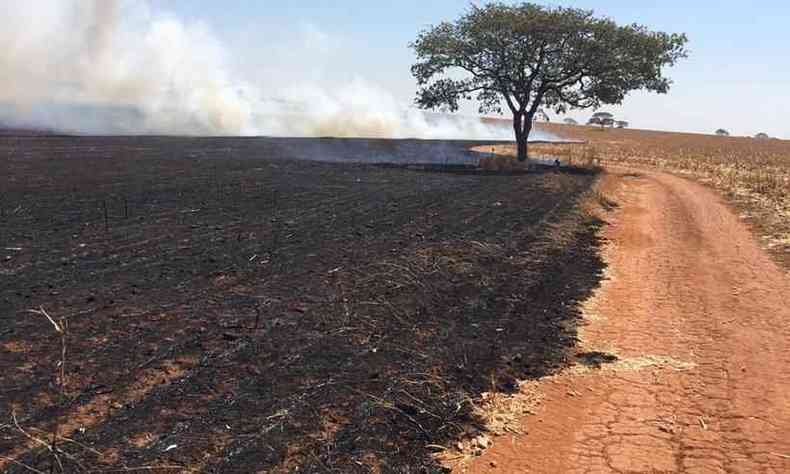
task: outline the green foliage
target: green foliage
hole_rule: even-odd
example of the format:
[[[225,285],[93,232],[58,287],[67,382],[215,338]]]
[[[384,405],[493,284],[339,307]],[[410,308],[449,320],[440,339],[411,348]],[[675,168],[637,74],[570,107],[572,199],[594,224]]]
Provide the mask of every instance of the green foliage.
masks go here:
[[[474,6],[455,22],[445,22],[422,31],[412,46],[418,59],[411,69],[419,85],[416,102],[420,107],[433,109],[445,106],[454,111],[458,109],[460,100],[476,99],[480,105],[480,113],[503,112],[503,102],[519,120],[529,122],[538,109],[543,106],[562,114],[571,108],[586,108],[621,103],[629,91],[644,89],[666,94],[672,82],[662,74],[662,69],[685,57],[686,35],[651,31],[640,25],[619,26],[610,19],[595,17],[592,11],[570,8],[552,8],[529,3],[514,5],[496,2],[480,7]]]

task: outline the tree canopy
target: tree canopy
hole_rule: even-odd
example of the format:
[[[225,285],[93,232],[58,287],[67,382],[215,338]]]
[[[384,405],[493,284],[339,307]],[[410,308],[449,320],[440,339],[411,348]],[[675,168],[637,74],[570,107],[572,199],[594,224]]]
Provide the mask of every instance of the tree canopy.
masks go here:
[[[619,26],[609,18],[597,18],[591,10],[546,7],[531,3],[513,5],[495,2],[481,7],[473,6],[455,22],[445,22],[422,31],[411,45],[418,58],[411,70],[419,86],[416,102],[420,107],[433,109],[445,106],[456,112],[462,100],[477,100],[480,113],[501,113],[506,109],[512,113],[520,160],[527,159],[527,142],[534,116],[542,106],[561,114],[572,108],[596,108],[604,104],[620,104],[630,91],[642,89],[663,93],[668,92],[671,82],[661,71],[685,56],[686,35],[651,31],[642,25]]]
[[[612,113],[606,112],[595,112],[592,117],[597,119],[600,120],[614,119],[614,115]]]
[[[595,112],[588,121],[588,125],[597,125],[603,127],[613,127],[615,124],[614,114],[607,112]]]
[[[616,120],[613,114],[608,112],[595,112],[588,121],[587,125],[595,125],[603,127],[613,127],[624,128],[628,126],[628,122]]]

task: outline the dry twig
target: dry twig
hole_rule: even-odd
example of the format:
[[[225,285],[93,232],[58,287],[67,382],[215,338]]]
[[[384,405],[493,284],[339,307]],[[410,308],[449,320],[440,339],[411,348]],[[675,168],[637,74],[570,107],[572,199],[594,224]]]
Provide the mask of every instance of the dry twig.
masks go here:
[[[62,318],[58,321],[51,317],[43,307],[36,310],[29,310],[30,313],[44,316],[53,326],[56,332],[60,337],[60,359],[58,363],[59,371],[59,379],[58,383],[59,399],[58,401],[61,405],[65,399],[66,384],[67,338],[67,322],[65,318]],[[54,425],[52,429],[50,444],[45,443],[22,430],[17,421],[15,415],[12,413],[16,427],[29,438],[45,445],[49,449],[52,458],[51,460],[50,473],[54,472],[56,463],[61,472],[65,472],[59,455],[64,453],[58,449],[59,427],[60,429],[59,420],[56,416]]]

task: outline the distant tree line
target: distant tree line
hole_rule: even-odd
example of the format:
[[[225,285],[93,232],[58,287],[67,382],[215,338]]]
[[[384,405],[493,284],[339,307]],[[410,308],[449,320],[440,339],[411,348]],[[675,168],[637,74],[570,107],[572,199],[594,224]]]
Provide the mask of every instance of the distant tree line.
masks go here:
[[[592,126],[599,126],[602,128],[610,127],[609,128],[629,128],[629,122],[622,120],[616,120],[613,114],[606,112],[597,112],[588,120],[587,125]]]
[[[603,128],[607,127],[614,128],[628,128],[630,125],[628,121],[620,120],[616,120],[612,114],[607,112],[597,112],[587,122],[587,126],[600,126]],[[568,116],[567,118],[563,119],[563,123],[567,125],[579,125],[578,121]]]
[[[757,140],[769,140],[773,138],[765,132],[761,132],[756,134],[753,138]],[[731,136],[730,132],[725,129],[721,128],[715,131],[715,135],[722,137],[727,137]]]

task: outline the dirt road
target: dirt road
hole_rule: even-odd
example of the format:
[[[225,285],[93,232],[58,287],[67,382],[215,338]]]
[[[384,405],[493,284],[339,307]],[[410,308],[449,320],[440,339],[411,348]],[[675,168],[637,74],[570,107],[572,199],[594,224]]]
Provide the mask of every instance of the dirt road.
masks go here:
[[[603,193],[619,206],[608,215],[606,258],[610,277],[587,306],[578,366],[539,385],[545,400],[535,414],[524,419],[525,435],[499,438],[492,449],[465,468],[468,472],[619,473],[658,472],[716,473],[790,472],[790,278],[761,250],[749,230],[713,191],[687,180],[663,174],[613,171],[603,184]]]

